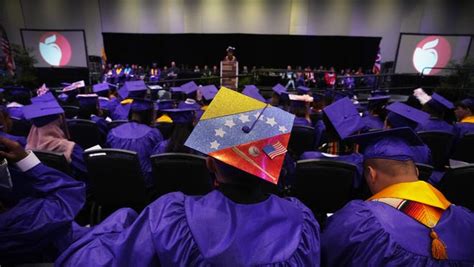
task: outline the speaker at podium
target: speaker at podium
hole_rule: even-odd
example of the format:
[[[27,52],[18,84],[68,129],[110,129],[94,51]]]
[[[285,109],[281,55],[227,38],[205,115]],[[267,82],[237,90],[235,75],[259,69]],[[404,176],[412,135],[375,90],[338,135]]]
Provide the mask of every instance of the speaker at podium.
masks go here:
[[[235,48],[231,46],[230,46],[226,49],[227,53],[227,54],[225,58],[220,62],[220,66],[221,86],[236,90],[238,86],[238,62],[234,54],[235,50]]]

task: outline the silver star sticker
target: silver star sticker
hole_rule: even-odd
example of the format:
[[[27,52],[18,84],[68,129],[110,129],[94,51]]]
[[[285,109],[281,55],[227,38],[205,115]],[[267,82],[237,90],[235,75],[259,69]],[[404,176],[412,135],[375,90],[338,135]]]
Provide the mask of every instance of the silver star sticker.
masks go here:
[[[221,145],[215,140],[209,144],[211,145],[210,148],[213,149],[219,149],[217,148]]]
[[[287,128],[284,126],[279,126],[279,129],[278,130],[283,133],[287,132]]]
[[[233,121],[232,119],[228,119],[230,120],[226,120],[224,125],[229,127],[230,128],[231,128],[236,125]]]
[[[215,129],[215,136],[218,136],[222,138],[225,136],[223,135],[227,133],[221,128],[217,129]]]
[[[272,117],[271,118],[267,118],[266,121],[266,123],[272,126],[272,127],[278,123],[274,120],[276,119]]]
[[[257,120],[258,116],[262,113],[258,112],[253,115]],[[264,116],[263,114],[262,114],[259,119],[260,120],[262,121]]]

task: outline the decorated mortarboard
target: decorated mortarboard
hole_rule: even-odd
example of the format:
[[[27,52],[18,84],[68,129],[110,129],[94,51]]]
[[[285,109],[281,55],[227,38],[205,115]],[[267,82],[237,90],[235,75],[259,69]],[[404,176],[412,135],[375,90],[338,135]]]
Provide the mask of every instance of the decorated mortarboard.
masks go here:
[[[314,98],[308,95],[300,95],[290,94],[289,97],[290,101],[290,105],[293,107],[305,107],[307,103],[309,103],[313,102]]]
[[[264,97],[260,94],[258,88],[254,86],[246,86],[242,92],[242,94],[243,94],[250,97],[262,102],[264,102],[266,101]]]
[[[161,111],[165,113],[172,119],[172,120],[174,124],[184,124],[191,123],[194,121],[195,115],[195,111],[194,109],[184,108],[177,108],[173,109],[165,109]]]
[[[424,105],[425,104],[431,100],[431,96],[429,96],[422,88],[418,88],[414,90],[413,96],[415,96],[420,103],[420,104]]]
[[[96,106],[98,101],[98,95],[96,94],[80,94],[76,96],[76,97],[81,107],[92,106]]]
[[[413,129],[420,123],[426,122],[431,116],[427,113],[399,102],[395,102],[386,107],[387,110],[390,111],[387,115],[387,119],[392,126],[393,127],[403,127],[407,126]]]
[[[154,103],[150,100],[145,99],[141,98],[134,98],[130,106],[130,111],[144,111],[153,110],[154,108]]]
[[[31,102],[33,103],[37,103],[46,102],[56,101],[55,97],[54,96],[51,92],[48,92],[44,94],[36,97],[31,98]]]
[[[440,95],[436,93],[433,93],[431,96],[431,100],[426,103],[428,105],[432,108],[441,112],[442,112],[454,109],[455,108],[452,102],[448,100]]]
[[[201,108],[201,107],[196,101],[196,100],[189,98],[188,98],[184,101],[182,101],[178,103],[178,109],[185,109],[200,110]]]
[[[186,142],[186,146],[201,152],[227,164],[275,184],[277,184],[280,172],[286,153],[291,130],[293,125],[294,115],[230,89],[222,87],[208,107]]]
[[[31,120],[34,125],[38,127],[41,127],[57,119],[59,115],[64,113],[64,111],[56,101],[49,101],[45,102],[40,102],[22,107],[24,115],[27,120]]]
[[[282,93],[287,91],[287,88],[286,90],[285,86],[282,85],[278,83],[277,85],[276,83],[276,85],[272,87],[273,93],[274,91],[277,95],[281,95]]]
[[[161,111],[165,109],[170,109],[174,108],[174,100],[168,99],[164,99],[156,102],[157,103],[157,107],[155,108],[160,111]]]
[[[80,88],[85,87],[85,83],[82,79],[81,81],[78,81],[64,87],[62,91],[63,92],[65,93],[74,91]]]
[[[358,111],[356,107],[348,97],[339,100],[324,108],[323,111],[339,136],[340,139],[342,140],[360,130],[364,127],[362,120]]]
[[[97,83],[99,84],[94,84],[93,87],[93,92],[95,93],[99,93],[104,91],[108,91],[110,89],[109,84],[110,83]]]
[[[386,159],[403,161],[410,160],[414,160],[414,155],[413,146],[419,146],[423,144],[419,137],[415,134],[411,128],[407,127],[402,127],[400,128],[396,128],[378,131],[374,131],[348,137],[345,141],[356,143],[360,145],[360,150],[364,156],[364,159]]]
[[[204,86],[199,89],[201,92],[203,98],[208,101],[212,100],[215,96],[217,94],[218,90],[214,85],[206,85],[208,86]]]
[[[49,92],[50,91],[49,88],[48,89],[45,83],[43,83],[41,87],[36,90],[37,95],[40,96]]]
[[[296,88],[298,93],[301,94],[308,94],[311,90],[310,88],[303,86],[299,86]]]

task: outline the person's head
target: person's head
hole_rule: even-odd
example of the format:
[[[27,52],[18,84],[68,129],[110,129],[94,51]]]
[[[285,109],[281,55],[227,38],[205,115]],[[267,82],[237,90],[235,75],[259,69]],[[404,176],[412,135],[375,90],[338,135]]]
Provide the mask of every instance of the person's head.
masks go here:
[[[292,69],[291,65],[288,65],[287,68],[288,71],[291,71]]]
[[[208,70],[208,65],[204,65],[204,70]]]
[[[189,122],[191,123],[173,123],[173,128],[170,136],[168,140],[169,140],[168,144],[166,148],[166,152],[185,153],[191,153],[192,150],[184,145],[185,142],[191,133],[193,129],[193,122]]]
[[[370,191],[374,194],[391,185],[404,182],[410,182],[418,180],[418,171],[415,164],[412,160],[406,160],[404,161],[387,159],[377,158],[372,158],[364,161],[364,176]]]
[[[455,108],[454,112],[457,120],[460,121],[467,117],[472,116],[474,115],[474,100],[468,98],[457,102],[455,104]]]
[[[31,92],[28,88],[20,87],[14,87],[6,89],[6,93],[5,96],[7,101],[10,102],[15,102],[24,105],[28,105],[30,104]]]
[[[77,97],[80,107],[79,111],[78,116],[81,119],[90,119],[91,115],[99,115],[99,109],[98,96],[95,94],[85,94],[83,95],[81,94],[77,96]]]
[[[211,157],[207,157],[206,162],[209,171],[215,175],[217,182],[221,184],[232,185],[241,186],[239,187],[255,188],[261,186],[262,180],[255,176],[249,173],[243,171],[239,169]]]
[[[133,102],[131,103],[129,115],[129,120],[137,122],[143,124],[147,125],[151,125],[154,121],[154,105],[152,101],[143,99],[133,99]]]
[[[334,67],[330,67],[330,70],[329,70],[332,74],[335,70]]]
[[[171,67],[176,67],[176,65],[175,61],[172,61],[171,63]]]

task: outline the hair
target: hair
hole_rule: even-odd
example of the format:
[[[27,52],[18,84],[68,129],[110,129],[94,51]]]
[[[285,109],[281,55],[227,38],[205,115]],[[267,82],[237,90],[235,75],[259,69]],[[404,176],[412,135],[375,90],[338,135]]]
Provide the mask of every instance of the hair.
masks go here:
[[[175,124],[173,125],[173,129],[171,135],[170,135],[168,144],[166,148],[166,152],[173,152],[190,153],[192,150],[183,145],[191,133],[193,129],[193,124],[191,123],[186,123],[184,124]]]
[[[85,119],[89,120],[92,114],[93,115],[98,115],[99,113],[99,109],[98,111],[97,105],[84,105],[86,106],[81,106],[78,113],[78,118],[81,119]]]
[[[417,172],[416,170],[416,166],[412,160],[401,161],[397,160],[385,159],[376,158],[372,159],[368,159],[364,161],[364,170],[369,166],[371,166],[377,170],[385,174],[390,177],[397,177],[401,176],[414,175],[416,176]]]
[[[305,103],[303,106],[297,106],[291,105],[289,111],[297,117],[303,117],[303,118],[307,116],[308,114],[308,109]]]
[[[460,107],[464,109],[468,109],[470,112],[474,114],[474,105],[469,105],[465,102],[467,101],[459,100],[461,101],[457,101],[454,106],[456,107]]]
[[[234,167],[216,159],[214,159],[216,164],[216,168],[218,168],[221,175],[220,180],[218,177],[218,182],[226,184],[239,185],[243,187],[254,188],[260,186],[262,181],[261,179],[251,174]]]
[[[139,123],[147,125],[151,125],[154,121],[154,112],[151,108],[150,110],[137,111],[133,111],[131,110],[129,114],[129,120],[131,121],[135,121]]]

